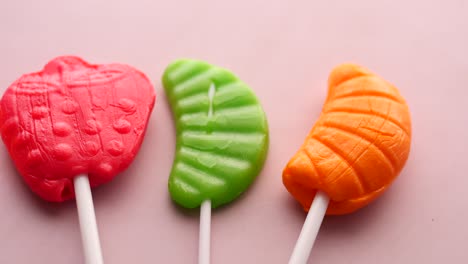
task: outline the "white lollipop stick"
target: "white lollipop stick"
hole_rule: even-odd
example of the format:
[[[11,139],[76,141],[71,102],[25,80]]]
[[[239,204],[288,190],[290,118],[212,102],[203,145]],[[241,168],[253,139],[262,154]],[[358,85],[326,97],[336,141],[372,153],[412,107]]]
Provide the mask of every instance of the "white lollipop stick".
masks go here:
[[[198,264],[210,264],[210,236],[211,214],[211,200],[206,200],[201,204],[200,211],[200,216],[199,251],[199,259]]]
[[[211,208],[211,200],[206,200],[202,202],[200,209],[200,219],[199,242],[199,259],[198,264],[210,264],[210,244]],[[208,118],[212,118],[213,114],[213,100],[216,90],[215,84],[211,82],[208,92],[209,105],[208,114]]]
[[[321,191],[317,191],[317,192],[310,208],[302,229],[288,264],[306,264],[315,241],[329,203],[329,198],[327,194]]]
[[[87,175],[79,175],[74,178],[74,186],[77,206],[83,247],[86,264],[102,264],[103,260],[99,238],[93,202],[89,180]]]

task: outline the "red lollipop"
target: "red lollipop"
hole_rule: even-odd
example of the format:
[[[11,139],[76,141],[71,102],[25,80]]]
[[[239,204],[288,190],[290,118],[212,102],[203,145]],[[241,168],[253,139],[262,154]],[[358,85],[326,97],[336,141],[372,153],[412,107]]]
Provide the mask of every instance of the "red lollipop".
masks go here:
[[[155,102],[155,94],[153,86],[145,75],[132,67],[120,64],[96,65],[89,64],[78,57],[58,57],[47,64],[42,71],[24,75],[16,81],[8,88],[0,102],[0,125],[2,138],[18,170],[31,190],[47,201],[60,202],[76,196],[84,246],[87,263],[98,263],[102,262],[90,188],[107,182],[129,166],[137,153],[142,142],[149,117]]]

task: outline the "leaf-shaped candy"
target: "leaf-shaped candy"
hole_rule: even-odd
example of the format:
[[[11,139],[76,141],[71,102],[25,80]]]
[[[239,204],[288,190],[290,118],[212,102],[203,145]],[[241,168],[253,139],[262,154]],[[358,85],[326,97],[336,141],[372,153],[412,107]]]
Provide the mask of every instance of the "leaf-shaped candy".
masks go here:
[[[226,70],[201,61],[189,60],[178,60],[168,66],[163,76],[163,84],[172,109],[176,125],[177,139],[175,158],[169,180],[169,190],[173,200],[182,206],[188,208],[198,207],[204,200],[211,200],[213,208],[232,201],[248,188],[262,168],[266,157],[268,146],[268,128],[266,116],[256,96],[249,87],[230,72]]]

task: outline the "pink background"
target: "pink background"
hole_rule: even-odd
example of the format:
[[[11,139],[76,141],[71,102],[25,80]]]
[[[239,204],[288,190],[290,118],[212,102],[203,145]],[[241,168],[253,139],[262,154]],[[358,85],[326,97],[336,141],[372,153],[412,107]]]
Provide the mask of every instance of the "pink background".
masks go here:
[[[214,212],[212,231],[212,263],[286,263],[306,215],[283,188],[281,181],[282,168],[300,145],[320,112],[326,93],[326,81],[332,66],[350,60],[365,65],[394,83],[406,98],[412,111],[414,137],[411,154],[406,167],[391,189],[375,203],[351,216],[326,217],[309,263],[466,263],[468,256],[468,208],[466,167],[468,155],[468,16],[468,2],[463,0],[373,1],[276,1],[272,0],[214,1],[71,1],[51,1],[1,1],[0,6],[0,88],[2,92],[23,73],[39,70],[50,58],[65,54],[76,54],[93,63],[122,62],[138,67],[153,80],[158,97],[142,149],[131,167],[109,184],[93,191],[104,256],[107,263],[196,263],[198,236],[198,213],[181,210],[171,203],[167,190],[167,181],[174,152],[175,134],[169,107],[160,83],[161,73],[171,60],[181,57],[199,58],[231,69],[256,91],[269,118],[271,140],[269,156],[263,171],[249,191],[234,203]],[[0,149],[1,182],[0,187],[0,263],[83,263],[76,210],[73,202],[55,205],[40,200],[21,182],[3,145]]]

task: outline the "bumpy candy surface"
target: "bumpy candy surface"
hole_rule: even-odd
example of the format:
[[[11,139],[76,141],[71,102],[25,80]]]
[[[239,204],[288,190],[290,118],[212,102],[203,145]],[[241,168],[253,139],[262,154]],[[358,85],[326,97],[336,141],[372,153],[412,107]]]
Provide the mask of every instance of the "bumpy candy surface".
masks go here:
[[[155,101],[155,90],[144,74],[129,66],[120,64],[92,65],[79,58],[70,56],[57,58],[49,62],[42,71],[24,75],[7,89],[0,103],[0,126],[2,138],[19,172],[32,190],[42,198],[49,201],[60,202],[74,197],[73,177],[79,174],[89,174],[90,185],[94,187],[109,181],[118,173],[127,168],[134,158],[143,140],[147,123]]]
[[[384,192],[400,172],[405,164],[409,154],[411,137],[411,125],[409,109],[404,99],[395,87],[380,77],[357,65],[347,64],[339,66],[333,70],[330,76],[328,97],[323,107],[322,113],[299,150],[286,166],[283,173],[283,183],[291,194],[299,201],[307,212],[317,190],[321,190],[328,194],[330,201],[327,214],[343,214],[350,213],[368,204]]]
[[[177,142],[175,158],[169,180],[169,190],[173,200],[182,206],[189,208],[197,207],[205,200],[211,200],[213,208],[228,203],[240,195],[253,181],[263,166],[266,156],[268,145],[268,127],[265,114],[256,96],[248,86],[227,70],[200,61],[186,60],[179,60],[168,66],[163,77],[163,84],[172,108],[177,130]]]

